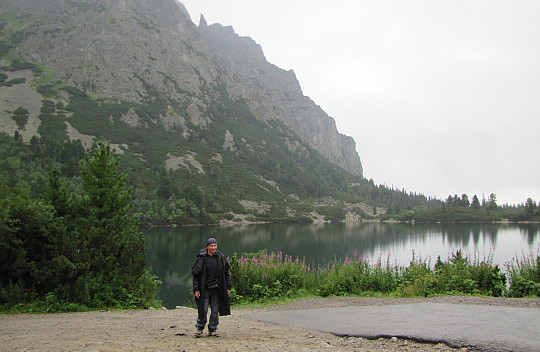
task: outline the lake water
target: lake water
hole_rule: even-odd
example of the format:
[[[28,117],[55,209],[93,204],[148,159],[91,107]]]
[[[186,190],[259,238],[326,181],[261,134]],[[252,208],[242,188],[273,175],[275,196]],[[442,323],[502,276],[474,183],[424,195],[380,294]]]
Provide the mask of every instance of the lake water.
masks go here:
[[[302,225],[290,224],[239,225],[226,227],[216,226],[144,229],[147,245],[148,263],[163,282],[160,296],[165,307],[172,308],[178,305],[189,305],[191,297],[191,288],[189,282],[191,275],[191,268],[195,261],[198,251],[205,247],[206,239],[214,236],[218,242],[218,249],[227,256],[264,250],[276,253],[280,251],[294,257],[305,258],[307,264],[319,264],[356,255],[369,258],[370,262],[375,263],[380,257],[385,263],[389,257],[392,264],[408,265],[414,253],[416,258],[427,259],[434,263],[439,255],[444,260],[460,248],[465,253],[480,259],[492,257],[494,263],[502,266],[514,258],[520,259],[524,255],[539,253],[540,224],[484,224],[480,225],[466,224],[415,224],[357,223],[352,224],[332,223]]]

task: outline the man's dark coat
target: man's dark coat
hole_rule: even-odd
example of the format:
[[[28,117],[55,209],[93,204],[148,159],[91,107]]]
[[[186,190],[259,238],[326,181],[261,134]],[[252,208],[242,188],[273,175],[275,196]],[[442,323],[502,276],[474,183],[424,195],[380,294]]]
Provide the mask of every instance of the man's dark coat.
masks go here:
[[[230,265],[228,261],[221,252],[216,251],[215,256],[217,254],[219,294],[219,315],[223,316],[231,314],[229,296],[227,290],[231,290],[230,275]],[[193,291],[200,291],[201,295],[201,299],[196,300],[198,305],[204,304],[204,292],[206,289],[206,273],[205,262],[207,250],[202,248],[197,256],[197,260],[192,268],[193,280]]]

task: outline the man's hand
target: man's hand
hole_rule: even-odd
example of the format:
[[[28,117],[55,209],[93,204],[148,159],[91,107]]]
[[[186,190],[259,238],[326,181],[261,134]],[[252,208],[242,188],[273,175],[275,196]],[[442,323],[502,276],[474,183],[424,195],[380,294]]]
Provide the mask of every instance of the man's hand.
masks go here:
[[[200,298],[200,291],[195,291],[194,296],[195,294],[195,298],[198,298],[196,299]]]
[[[229,296],[230,296],[231,290],[227,290]]]

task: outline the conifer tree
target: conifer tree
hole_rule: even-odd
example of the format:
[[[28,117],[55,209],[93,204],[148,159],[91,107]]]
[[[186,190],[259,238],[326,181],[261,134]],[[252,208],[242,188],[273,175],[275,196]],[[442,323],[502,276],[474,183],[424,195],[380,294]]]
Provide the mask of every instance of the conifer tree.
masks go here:
[[[489,197],[488,204],[488,209],[491,210],[496,210],[498,206],[497,207],[496,199],[496,195],[493,193],[491,193]]]
[[[471,205],[470,205],[472,209],[480,209],[481,205],[480,206],[480,202],[477,196],[478,195],[474,195],[472,199],[472,201]]]
[[[135,287],[144,272],[146,261],[144,234],[138,231],[138,224],[131,214],[133,202],[131,196],[131,188],[127,187],[126,176],[118,173],[118,166],[119,160],[115,158],[109,144],[100,139],[93,154],[86,154],[81,164],[82,187],[83,191],[77,202],[76,229],[81,247],[78,252],[79,260],[89,263],[89,271],[93,280],[97,280],[95,289],[103,290],[102,285],[106,285],[108,290],[112,291],[116,297],[121,297]]]
[[[56,212],[57,216],[62,217],[66,216],[70,211],[71,206],[71,202],[69,194],[68,189],[64,183],[63,183],[58,170],[54,170],[50,173],[48,182],[42,195],[43,200],[52,205]]]

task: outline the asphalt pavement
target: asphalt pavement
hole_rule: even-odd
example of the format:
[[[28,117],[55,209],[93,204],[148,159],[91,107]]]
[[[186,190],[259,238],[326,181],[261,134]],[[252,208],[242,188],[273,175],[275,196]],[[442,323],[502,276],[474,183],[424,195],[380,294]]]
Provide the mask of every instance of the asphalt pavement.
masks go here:
[[[250,319],[288,326],[310,329],[342,336],[352,336],[372,339],[382,337],[396,337],[425,342],[445,343],[453,347],[474,347],[482,351],[497,352],[540,352],[540,308],[519,308],[495,306],[437,303],[414,303],[408,304],[377,306],[363,306],[282,311],[257,312],[249,315]]]

